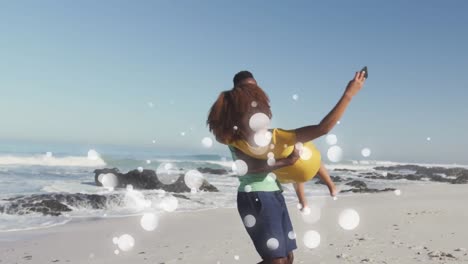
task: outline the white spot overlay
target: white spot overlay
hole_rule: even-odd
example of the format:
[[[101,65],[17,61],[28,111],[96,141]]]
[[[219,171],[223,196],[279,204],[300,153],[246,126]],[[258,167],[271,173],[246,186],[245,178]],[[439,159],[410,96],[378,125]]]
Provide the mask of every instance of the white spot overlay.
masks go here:
[[[371,154],[371,150],[368,148],[363,148],[361,151],[362,156],[365,157],[369,157]]]
[[[153,213],[145,213],[142,217],[140,221],[141,226],[144,230],[148,231],[152,231],[156,229],[158,225],[158,217]]]
[[[267,244],[268,249],[272,250],[276,250],[279,246],[279,241],[275,238],[272,238],[268,239],[266,244]]]
[[[317,231],[312,230],[308,230],[304,235],[304,244],[306,247],[311,249],[316,248],[320,245],[321,240],[321,236],[320,235]]]
[[[100,158],[100,156],[98,152],[93,149],[90,149],[87,154],[88,159],[92,160],[96,160]]]
[[[179,175],[179,171],[172,163],[164,162],[160,164],[156,170],[156,174],[159,180],[164,184],[171,184],[175,182],[178,179]]]
[[[338,140],[336,135],[334,134],[330,134],[326,136],[326,140],[327,144],[332,145],[338,144],[337,143]]]
[[[339,146],[335,145],[328,149],[327,154],[328,159],[332,162],[338,162],[342,160],[343,156],[343,152],[341,148]]]
[[[257,131],[254,135],[254,143],[261,147],[265,147],[269,145],[271,141],[272,137],[272,133],[270,131],[266,130],[259,130],[261,131]]]
[[[252,115],[249,120],[249,124],[250,128],[254,131],[266,130],[269,126],[270,124],[270,120],[268,116],[266,114],[262,113],[257,113],[253,115]]]
[[[118,247],[123,251],[127,251],[131,250],[134,246],[135,245],[135,241],[133,237],[132,236],[128,234],[123,234],[125,235],[120,236],[118,240]]]
[[[184,178],[185,184],[191,189],[193,189],[198,190],[202,185],[204,181],[204,177],[202,173],[197,170],[190,170],[186,172]]]
[[[237,160],[233,163],[232,168],[232,170],[239,176],[244,176],[248,171],[248,166],[246,162],[242,160]]]
[[[292,240],[296,239],[296,235],[294,231],[290,231],[288,234],[288,238]]]
[[[164,210],[168,212],[172,212],[176,210],[178,206],[178,201],[176,197],[172,196],[167,196],[163,198],[160,204],[161,208]]]
[[[360,220],[360,217],[358,213],[353,209],[345,209],[340,213],[339,218],[339,224],[343,229],[348,230],[352,230],[356,228],[359,224]]]
[[[276,161],[274,158],[268,158],[267,163],[270,167],[271,166],[275,165]]]
[[[204,137],[201,142],[202,142],[203,147],[208,148],[209,148],[213,145],[213,141],[212,139],[208,137]]]
[[[244,225],[248,228],[250,228],[254,226],[256,222],[256,220],[254,216],[249,214],[250,215],[246,215],[243,220],[244,220]]]

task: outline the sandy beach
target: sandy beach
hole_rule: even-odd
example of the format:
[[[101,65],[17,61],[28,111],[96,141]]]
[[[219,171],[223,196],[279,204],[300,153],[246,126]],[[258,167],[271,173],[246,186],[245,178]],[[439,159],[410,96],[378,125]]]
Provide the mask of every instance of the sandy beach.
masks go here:
[[[401,195],[397,196],[394,192],[388,192],[376,194],[344,195],[335,201],[330,198],[310,198],[310,203],[318,205],[321,209],[321,219],[313,224],[304,222],[301,215],[294,204],[288,205],[297,237],[298,248],[295,252],[295,263],[468,263],[468,211],[466,205],[468,198],[468,185],[432,184],[412,185],[401,189]],[[213,209],[188,213],[180,212],[167,213],[160,215],[158,228],[154,231],[144,231],[140,225],[140,217],[108,218],[76,220],[64,225],[45,229],[0,233],[0,263],[163,263],[167,264],[172,263],[256,263],[260,260],[247,234],[235,208]],[[360,218],[359,226],[353,230],[343,230],[338,223],[338,216],[346,207],[358,211]],[[132,250],[115,254],[117,248],[112,239],[123,234],[131,234],[135,239],[135,244]],[[321,237],[320,245],[313,249],[307,248],[302,241],[305,231],[314,230],[320,233]]]

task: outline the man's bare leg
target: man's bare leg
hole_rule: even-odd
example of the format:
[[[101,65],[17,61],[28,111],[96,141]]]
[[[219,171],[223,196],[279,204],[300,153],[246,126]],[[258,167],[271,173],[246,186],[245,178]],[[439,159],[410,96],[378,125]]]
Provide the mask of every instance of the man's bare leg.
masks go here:
[[[289,264],[293,264],[294,258],[293,252],[292,251],[288,253],[288,257],[287,258],[289,262],[287,263]]]

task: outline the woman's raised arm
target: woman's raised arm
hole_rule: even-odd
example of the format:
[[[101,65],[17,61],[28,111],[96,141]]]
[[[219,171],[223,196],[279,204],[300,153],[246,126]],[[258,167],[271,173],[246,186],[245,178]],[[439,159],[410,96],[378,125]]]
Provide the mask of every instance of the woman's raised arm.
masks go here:
[[[295,129],[296,137],[297,142],[307,142],[313,140],[326,134],[330,132],[343,115],[353,96],[359,92],[363,86],[365,81],[365,72],[363,71],[361,72],[356,72],[354,79],[349,82],[344,93],[338,102],[332,110],[322,120],[318,125],[312,125],[299,128]]]

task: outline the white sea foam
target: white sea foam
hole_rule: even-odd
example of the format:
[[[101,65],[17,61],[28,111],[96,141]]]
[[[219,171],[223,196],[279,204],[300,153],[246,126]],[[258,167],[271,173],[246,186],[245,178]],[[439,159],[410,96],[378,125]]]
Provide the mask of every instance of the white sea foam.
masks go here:
[[[94,160],[88,159],[88,157],[82,156],[78,156],[56,157],[49,157],[45,155],[27,156],[0,155],[0,165],[27,165],[50,166],[62,166],[85,167],[101,167],[107,165],[102,158],[98,158]]]

